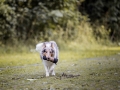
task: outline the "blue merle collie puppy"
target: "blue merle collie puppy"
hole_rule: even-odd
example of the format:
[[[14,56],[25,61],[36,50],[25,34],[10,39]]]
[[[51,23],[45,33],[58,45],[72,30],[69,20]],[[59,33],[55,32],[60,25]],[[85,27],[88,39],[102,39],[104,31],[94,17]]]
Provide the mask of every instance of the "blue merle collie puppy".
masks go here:
[[[59,50],[57,45],[55,41],[49,41],[51,42],[46,42],[40,43],[36,45],[36,49],[40,54],[40,58],[42,59],[46,73],[46,77],[50,75],[55,75],[55,73],[54,69],[58,61],[59,54]]]

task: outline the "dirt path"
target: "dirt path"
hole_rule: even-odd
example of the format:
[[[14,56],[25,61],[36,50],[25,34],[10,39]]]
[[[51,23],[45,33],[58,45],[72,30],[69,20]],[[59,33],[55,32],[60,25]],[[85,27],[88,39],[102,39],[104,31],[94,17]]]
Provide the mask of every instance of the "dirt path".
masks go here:
[[[118,59],[116,60],[120,59],[120,54],[115,54],[117,55],[107,56],[100,57],[90,58],[85,59],[88,60],[104,60],[108,59],[109,60],[113,60]]]
[[[17,69],[29,67],[34,66],[39,66],[41,64],[35,63],[37,64],[32,64],[21,66],[8,66],[4,68],[0,68],[0,71],[10,69]]]
[[[0,90],[120,90],[120,55],[114,55],[112,56],[108,56],[92,58],[82,59],[74,61],[60,61],[58,65],[55,70],[56,70],[56,76],[45,77],[44,67],[43,67],[42,63],[38,64],[33,64],[22,66],[16,66],[12,67],[0,68]]]

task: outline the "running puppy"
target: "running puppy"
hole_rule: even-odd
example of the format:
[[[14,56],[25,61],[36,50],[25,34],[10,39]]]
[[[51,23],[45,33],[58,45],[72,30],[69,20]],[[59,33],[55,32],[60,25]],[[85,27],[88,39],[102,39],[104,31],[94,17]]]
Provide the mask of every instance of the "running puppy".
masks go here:
[[[58,61],[59,51],[58,47],[55,41],[49,41],[51,42],[46,42],[40,43],[36,45],[36,49],[40,54],[40,58],[42,59],[46,73],[46,77],[50,75],[55,75],[54,69]]]

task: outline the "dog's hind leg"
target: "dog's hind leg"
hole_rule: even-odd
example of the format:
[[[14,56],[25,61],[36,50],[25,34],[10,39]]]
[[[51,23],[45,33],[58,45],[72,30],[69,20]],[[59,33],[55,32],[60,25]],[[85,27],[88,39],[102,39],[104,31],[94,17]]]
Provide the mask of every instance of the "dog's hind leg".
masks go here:
[[[51,70],[51,75],[55,76],[55,71],[53,70],[55,69]]]

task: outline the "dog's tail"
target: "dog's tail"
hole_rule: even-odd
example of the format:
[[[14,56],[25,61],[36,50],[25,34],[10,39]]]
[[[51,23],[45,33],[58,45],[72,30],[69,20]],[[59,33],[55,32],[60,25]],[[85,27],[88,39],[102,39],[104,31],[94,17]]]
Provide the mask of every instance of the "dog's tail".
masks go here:
[[[40,54],[41,52],[43,43],[40,43],[36,45],[36,52],[37,50]]]
[[[40,43],[36,45],[36,52],[37,50],[40,54],[41,61],[42,59],[42,49],[43,43]]]

